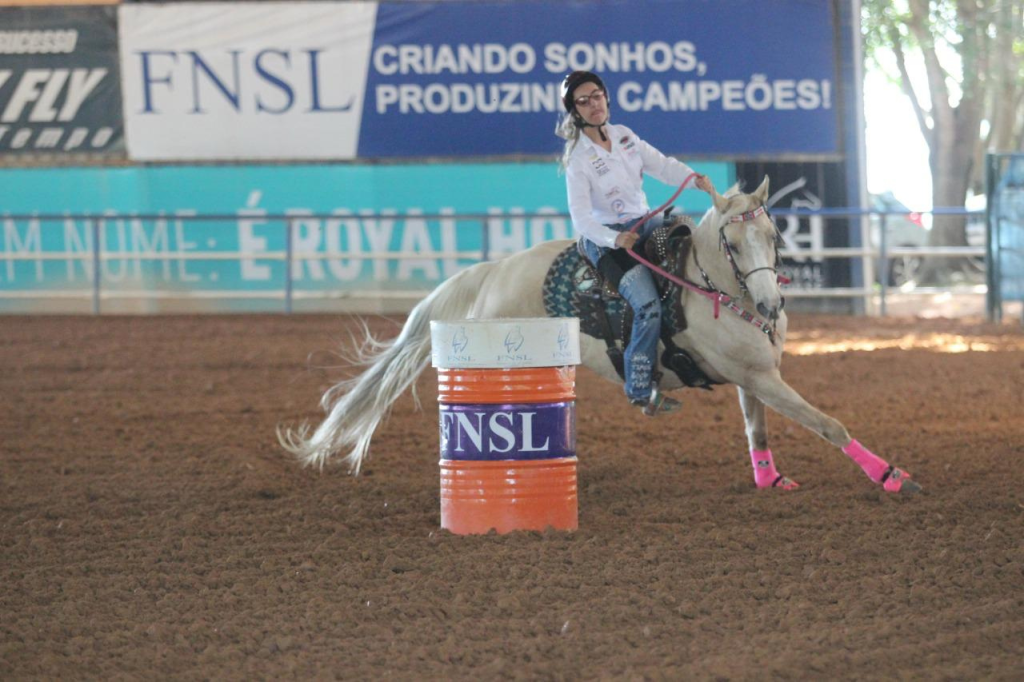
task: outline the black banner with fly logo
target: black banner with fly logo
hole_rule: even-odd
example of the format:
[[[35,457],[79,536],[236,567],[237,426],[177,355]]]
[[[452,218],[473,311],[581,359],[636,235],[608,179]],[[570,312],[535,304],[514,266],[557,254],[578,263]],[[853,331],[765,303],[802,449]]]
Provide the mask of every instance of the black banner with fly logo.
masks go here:
[[[59,157],[65,155],[124,155],[124,139],[118,54],[116,6],[59,7],[0,7],[0,155]]]

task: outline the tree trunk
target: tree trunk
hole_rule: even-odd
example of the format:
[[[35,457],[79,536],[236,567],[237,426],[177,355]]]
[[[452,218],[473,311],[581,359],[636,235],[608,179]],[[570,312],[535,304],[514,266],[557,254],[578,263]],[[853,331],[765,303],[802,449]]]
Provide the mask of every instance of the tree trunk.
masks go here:
[[[932,175],[933,205],[938,208],[962,208],[971,178],[975,147],[979,138],[981,111],[979,104],[964,98],[955,109],[952,124],[947,131],[937,126],[932,132],[930,166]],[[966,220],[964,216],[934,215],[928,242],[930,246],[967,246],[966,233]],[[963,268],[967,259],[933,257],[925,259],[917,277],[918,284],[929,285],[948,281],[948,275]]]
[[[984,150],[1006,151],[1024,148],[1024,59],[1019,48],[1024,15],[1024,0],[906,0],[905,6],[886,0],[862,0],[867,9],[869,52],[893,52],[903,88],[911,101],[921,132],[929,146],[929,163],[932,174],[933,204],[936,208],[962,208],[973,178],[975,192],[982,189]],[[931,246],[966,246],[966,219],[962,216],[933,216],[933,225],[928,241]],[[925,258],[917,282],[928,285],[950,280],[948,274],[962,268],[967,259]],[[929,99],[920,98],[911,80],[906,57],[909,50],[919,50],[925,66]],[[955,52],[961,67],[949,72],[938,57],[943,50]],[[953,105],[949,84],[958,81],[959,101]],[[980,136],[983,117],[990,127],[983,146]]]

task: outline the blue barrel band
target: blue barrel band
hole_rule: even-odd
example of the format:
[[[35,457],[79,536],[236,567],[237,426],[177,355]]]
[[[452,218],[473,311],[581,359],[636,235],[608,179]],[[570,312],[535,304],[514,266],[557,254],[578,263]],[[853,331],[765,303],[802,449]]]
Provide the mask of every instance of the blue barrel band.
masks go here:
[[[552,403],[486,404],[439,404],[440,458],[446,460],[501,461],[554,459],[576,457],[575,401]]]

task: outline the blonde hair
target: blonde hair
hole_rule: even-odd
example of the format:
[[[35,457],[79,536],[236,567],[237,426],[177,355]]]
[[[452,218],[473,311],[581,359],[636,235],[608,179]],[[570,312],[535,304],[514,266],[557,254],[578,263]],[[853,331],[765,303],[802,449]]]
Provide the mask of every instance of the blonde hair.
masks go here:
[[[581,127],[577,125],[576,118],[572,112],[567,112],[564,116],[557,124],[554,131],[557,136],[566,140],[564,150],[559,161],[559,168],[560,172],[564,172],[568,166],[569,160],[573,152],[579,141],[581,133]]]

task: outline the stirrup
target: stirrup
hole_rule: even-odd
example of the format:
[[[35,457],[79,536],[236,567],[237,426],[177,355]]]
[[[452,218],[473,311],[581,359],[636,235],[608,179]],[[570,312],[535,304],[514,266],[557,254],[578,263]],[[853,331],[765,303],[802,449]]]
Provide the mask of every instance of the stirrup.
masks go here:
[[[678,400],[669,396],[662,394],[659,389],[655,386],[652,390],[649,400],[637,399],[630,401],[634,406],[643,407],[642,411],[645,416],[654,417],[660,414],[678,411],[682,407],[682,403]]]

